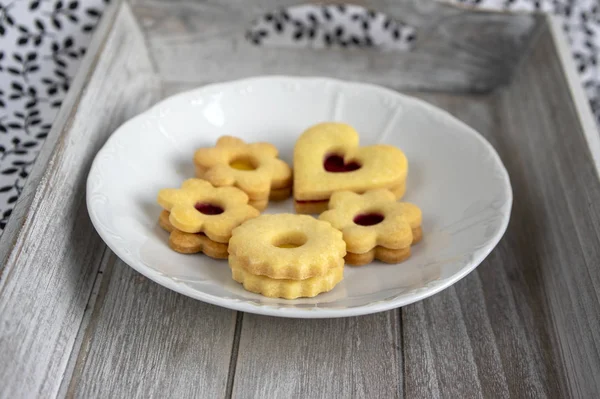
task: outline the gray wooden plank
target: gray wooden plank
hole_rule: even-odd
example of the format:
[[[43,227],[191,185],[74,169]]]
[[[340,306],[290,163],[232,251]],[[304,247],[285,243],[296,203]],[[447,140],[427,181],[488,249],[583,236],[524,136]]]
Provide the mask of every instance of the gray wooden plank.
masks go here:
[[[310,320],[284,319],[244,314],[235,373],[232,398],[349,398],[353,397],[372,398],[389,398],[400,397],[402,392],[402,356],[400,348],[400,324],[398,311],[391,311],[373,315],[341,319]]]
[[[544,390],[540,388],[541,378],[533,361],[531,342],[526,340],[525,326],[519,320],[517,310],[506,293],[511,287],[510,282],[501,276],[492,260],[503,261],[497,257],[505,240],[476,271],[454,286],[422,302],[406,307],[402,310],[405,362],[405,393],[407,397],[511,397],[544,397]],[[438,94],[413,94],[447,110],[493,140],[497,125],[497,110],[495,97],[489,96],[461,96]],[[496,295],[488,298],[492,284],[498,285],[502,282],[501,287],[495,290]],[[481,274],[488,269],[491,273],[490,280],[482,280]],[[544,334],[544,328],[534,332]]]
[[[543,35],[509,91],[501,93],[500,101],[504,109],[503,126],[506,137],[520,143],[510,151],[527,161],[525,170],[520,171],[528,183],[536,181],[537,191],[530,191],[532,201],[527,204],[530,217],[528,226],[522,226],[522,230],[529,229],[535,240],[528,239],[529,248],[538,244],[534,255],[529,257],[532,266],[539,262],[536,268],[526,272],[537,272],[538,285],[528,284],[530,290],[544,293],[550,328],[556,336],[552,350],[559,359],[565,385],[573,396],[591,397],[600,392],[600,204],[600,184],[573,101],[564,102],[565,93],[570,93],[566,78],[560,66],[556,49],[550,35]],[[528,106],[516,109],[513,104],[517,99]],[[536,108],[537,118],[531,118],[531,108]]]
[[[385,12],[415,26],[419,35],[415,50],[406,53],[380,52],[370,49],[331,49],[317,50],[267,47],[256,47],[245,39],[245,31],[253,19],[266,12],[297,4],[295,0],[264,0],[248,2],[238,0],[182,1],[144,0],[135,2],[134,11],[142,23],[157,70],[164,80],[202,83],[240,78],[260,74],[279,74],[325,76],[365,81],[406,89],[469,91],[485,91],[507,82],[541,20],[540,16],[525,14],[513,15],[491,12],[472,12],[435,1],[404,0],[400,1],[385,0],[365,1],[368,6]]]
[[[447,397],[595,397],[600,390],[600,201],[600,183],[552,38],[548,31],[543,31],[531,52],[509,86],[488,97],[437,95],[419,95],[426,100],[445,108],[483,133],[497,149],[510,174],[515,198],[511,222],[504,239],[476,271],[453,287],[429,299],[403,309],[406,396],[433,396]]]
[[[92,159],[109,134],[123,121],[146,107],[155,100],[156,86],[140,34],[125,35],[122,23],[127,17],[121,14],[115,21],[115,28],[106,45],[114,51],[104,51],[91,75],[76,80],[82,86],[74,88],[74,93],[81,93],[70,100],[75,107],[55,130],[47,146],[53,146],[47,165],[36,166],[35,180],[40,181],[33,198],[25,198],[32,203],[30,210],[23,212],[22,227],[11,232],[17,236],[5,238],[13,244],[5,247],[6,261],[0,282],[0,351],[2,358],[0,365],[0,397],[54,397],[58,391],[84,312],[102,255],[105,247],[90,223],[86,208],[84,195],[86,178]],[[114,105],[99,112],[96,106],[99,102]],[[124,92],[136,96],[137,102],[125,101]]]
[[[103,287],[97,300],[92,319],[83,339],[82,346],[67,393],[67,397],[146,398],[152,397],[191,398],[217,398],[225,396],[236,318],[235,312],[202,303],[169,290],[142,276],[111,253]]]

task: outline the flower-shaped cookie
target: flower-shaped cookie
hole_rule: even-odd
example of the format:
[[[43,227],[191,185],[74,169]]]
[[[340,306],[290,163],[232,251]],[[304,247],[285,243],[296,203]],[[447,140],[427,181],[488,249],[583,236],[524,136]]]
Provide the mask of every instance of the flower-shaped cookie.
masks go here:
[[[420,238],[420,228],[422,217],[421,210],[413,204],[402,202],[397,202],[394,194],[386,189],[370,190],[362,195],[347,191],[336,192],[331,197],[329,204],[329,210],[321,214],[319,219],[327,221],[342,232],[348,253],[357,254],[367,253],[379,247],[389,250],[399,250],[409,248],[411,244]]]
[[[228,186],[235,186],[247,193],[252,203],[259,203],[265,205],[270,195],[272,199],[284,199],[291,194],[292,178],[291,168],[283,161],[277,158],[278,152],[276,147],[268,143],[255,143],[247,144],[241,139],[230,136],[224,136],[218,139],[215,147],[197,149],[194,158],[194,162],[196,166],[196,175],[210,182],[217,187]]]
[[[203,233],[185,233],[174,228],[169,220],[169,211],[163,210],[159,217],[159,225],[165,230],[170,233],[169,240],[169,244],[170,248],[177,252],[185,254],[190,254],[203,253],[208,256],[217,259],[228,259],[228,244],[216,242],[210,239]]]
[[[248,196],[240,190],[234,187],[223,187],[215,188],[209,182],[199,179],[188,179],[182,185],[180,189],[162,189],[158,195],[158,203],[166,210],[170,212],[169,220],[176,229],[188,233],[203,233],[215,242],[227,243],[231,236],[232,230],[247,220],[258,216],[260,212],[248,204]]]

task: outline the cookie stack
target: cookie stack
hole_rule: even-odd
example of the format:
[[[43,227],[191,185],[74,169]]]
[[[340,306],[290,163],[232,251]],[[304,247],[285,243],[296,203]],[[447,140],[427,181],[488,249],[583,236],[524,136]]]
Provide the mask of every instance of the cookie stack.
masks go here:
[[[247,194],[250,200],[249,204],[261,211],[267,207],[269,200],[277,201],[286,200],[292,193],[292,172],[289,165],[277,157],[279,152],[276,147],[269,143],[254,143],[248,144],[238,138],[230,136],[224,136],[218,139],[216,146],[198,149],[194,156],[194,160],[197,177],[207,180],[217,187],[232,186],[238,187]]]
[[[297,213],[319,214],[327,209],[328,200],[334,192],[345,190],[361,193],[371,189],[385,188],[392,192],[397,200],[405,194],[408,163],[403,151],[395,147],[381,144],[359,147],[359,134],[348,124],[330,122],[318,124],[306,130],[297,141],[294,150],[294,202]]]
[[[309,216],[289,214],[278,214],[274,215],[263,215],[249,221],[234,229],[229,245],[229,262],[233,279],[243,285],[246,290],[266,296],[290,299],[301,297],[314,297],[320,293],[329,291],[342,280],[346,248],[341,232],[325,222],[319,221]]]
[[[341,191],[333,194],[328,205],[330,209],[320,215],[319,219],[328,222],[335,228],[341,231],[347,247],[347,254],[345,259],[348,264],[359,266],[370,263],[375,259],[388,263],[399,263],[410,257],[411,251],[410,247],[422,238],[421,224],[422,220],[421,210],[413,204],[402,202],[397,202],[395,194],[385,189],[367,191],[363,196],[350,191]]]
[[[158,195],[158,202],[164,209],[159,218],[159,225],[170,233],[169,240],[169,246],[175,251],[188,254],[201,252],[213,258],[224,259],[228,257],[228,245],[233,229],[246,221],[259,215],[259,211],[248,204],[248,196],[240,190],[234,187],[226,187],[216,188],[206,181],[199,179],[188,179],[182,185],[180,189],[162,189]]]
[[[411,256],[411,246],[421,240],[421,210],[413,204],[397,202],[405,193],[408,163],[403,151],[388,145],[375,145],[360,147],[358,134],[351,126],[341,123],[321,123],[310,128],[301,135],[294,148],[294,177],[290,167],[278,157],[278,150],[270,143],[247,143],[230,135],[219,138],[214,147],[199,148],[193,156],[197,178],[185,181],[180,189],[167,189],[159,191],[158,202],[164,209],[159,218],[160,226],[170,232],[169,246],[179,253],[202,253],[217,259],[228,259],[233,279],[242,284],[246,290],[266,296],[290,299],[315,296],[332,289],[342,280],[344,265],[366,265],[376,259],[388,263],[399,263]],[[293,214],[259,215],[267,206],[270,200],[284,200],[292,194],[292,183],[296,213],[320,214],[319,220],[310,216]]]

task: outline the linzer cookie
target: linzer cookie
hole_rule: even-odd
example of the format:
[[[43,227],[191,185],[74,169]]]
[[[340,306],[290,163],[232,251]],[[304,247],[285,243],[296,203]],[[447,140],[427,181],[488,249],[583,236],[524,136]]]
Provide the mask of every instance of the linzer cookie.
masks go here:
[[[343,277],[344,257],[346,253],[346,247],[341,232],[329,224],[305,215],[283,214],[263,215],[248,221],[235,229],[229,243],[229,263],[232,270],[232,277],[243,285],[246,290],[267,296],[291,299],[301,297],[312,297],[332,289]]]
[[[186,233],[175,229],[169,220],[170,212],[163,210],[159,217],[159,225],[165,230],[170,233],[169,240],[169,245],[174,251],[185,254],[203,253],[208,256],[217,259],[228,259],[228,244],[216,242],[211,240],[203,233]]]
[[[404,202],[396,202],[396,195],[387,189],[370,190],[362,195],[347,191],[336,192],[331,197],[329,204],[329,210],[321,214],[319,219],[329,222],[332,226],[341,231],[347,248],[346,263],[354,265],[363,265],[371,262],[375,259],[388,263],[398,263],[410,257],[410,246],[421,240],[422,236],[421,224],[422,218],[421,210],[415,205]]]
[[[270,143],[246,143],[241,139],[230,136],[224,136],[219,139],[214,147],[198,149],[193,157],[196,168],[196,176],[210,182],[217,187],[234,186],[245,192],[250,200],[249,204],[260,210],[264,210],[268,204],[269,199],[276,201],[284,200],[291,195],[292,187],[292,172],[290,167],[282,160],[278,158],[278,149]]]
[[[203,251],[210,256],[221,257],[223,247],[216,245],[220,243],[226,247],[232,234],[232,230],[244,222],[259,215],[259,211],[248,204],[248,196],[240,190],[234,187],[214,187],[209,182],[199,179],[188,179],[182,185],[180,189],[162,189],[158,195],[158,202],[168,213],[168,224],[163,213],[160,225],[171,232],[170,245],[175,251],[187,253]]]
[[[297,141],[294,150],[294,192],[295,208],[298,213],[320,213],[327,209],[328,200],[334,192],[346,190],[361,193],[369,190],[383,188],[390,190],[396,199],[401,198],[405,192],[408,163],[404,153],[396,147],[382,144],[360,147],[358,133],[348,124],[328,122],[316,125],[305,131]]]

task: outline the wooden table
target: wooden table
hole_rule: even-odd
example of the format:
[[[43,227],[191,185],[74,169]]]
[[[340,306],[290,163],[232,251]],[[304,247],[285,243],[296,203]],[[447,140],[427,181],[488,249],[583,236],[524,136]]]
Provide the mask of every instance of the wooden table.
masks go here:
[[[274,7],[294,4],[292,0],[228,0],[192,1],[134,0],[111,3],[0,243],[0,397],[124,397],[352,398],[597,397],[600,391],[600,231],[600,142],[557,24],[545,16],[478,13],[433,2],[379,0],[363,2],[417,26],[420,39],[411,53],[378,55],[374,52],[333,50],[329,52],[255,48],[243,40],[244,21]],[[375,82],[415,95],[446,109],[482,133],[499,152],[511,176],[515,201],[509,230],[495,251],[469,276],[437,295],[404,308],[362,317],[322,320],[281,319],[238,313],[199,302],[165,289],[135,272],[109,251],[91,225],[85,205],[85,181],[93,157],[117,125],[169,94],[209,82],[262,73],[321,75]]]

